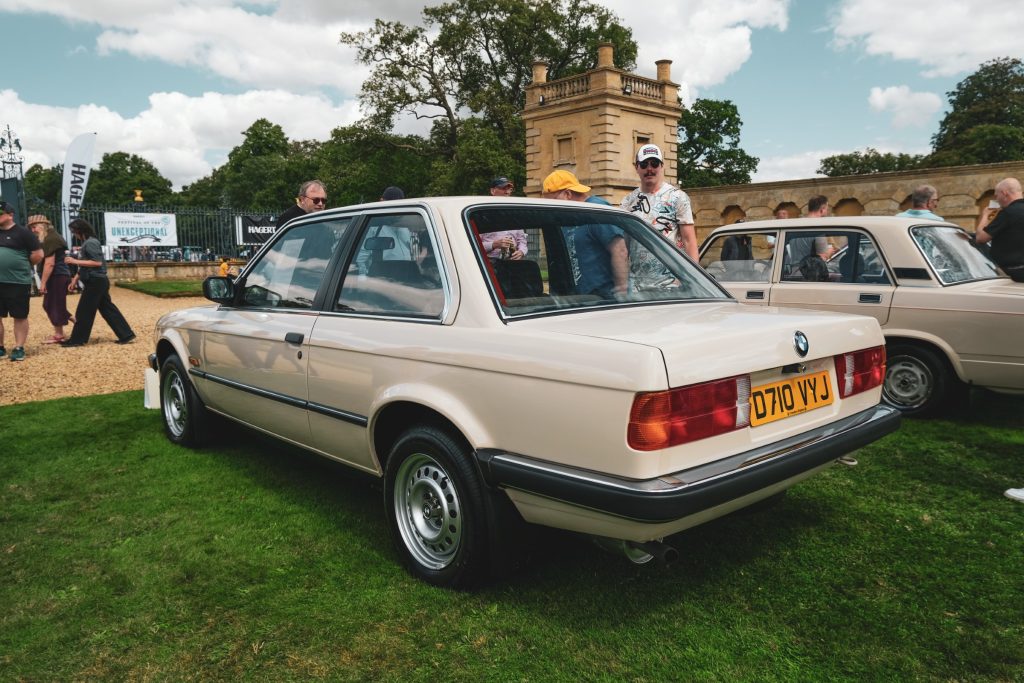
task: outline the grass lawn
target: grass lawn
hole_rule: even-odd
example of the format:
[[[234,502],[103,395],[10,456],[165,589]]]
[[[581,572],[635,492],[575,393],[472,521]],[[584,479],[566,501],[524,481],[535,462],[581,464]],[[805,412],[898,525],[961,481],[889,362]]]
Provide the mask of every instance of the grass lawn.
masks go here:
[[[143,410],[141,391],[0,408],[0,680],[411,680],[416,681],[917,680],[1024,681],[1024,505],[1003,498],[1004,488],[1024,485],[1024,401],[976,392],[970,412],[957,421],[905,421],[901,431],[858,453],[856,469],[837,467],[798,486],[775,508],[731,516],[670,538],[682,557],[670,567],[632,565],[573,535],[538,531],[533,561],[519,574],[473,593],[455,593],[421,584],[400,570],[383,524],[381,489],[373,479],[242,430],[227,429],[222,446],[200,452],[171,446],[163,437],[158,413]]]
[[[182,297],[203,296],[202,281],[183,280],[142,280],[134,282],[120,282],[116,286],[159,297]]]

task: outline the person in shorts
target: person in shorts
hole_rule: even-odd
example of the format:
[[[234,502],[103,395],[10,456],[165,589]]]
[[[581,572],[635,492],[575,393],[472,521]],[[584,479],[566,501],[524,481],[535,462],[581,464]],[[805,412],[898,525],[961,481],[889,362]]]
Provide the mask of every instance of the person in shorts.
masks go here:
[[[4,319],[10,316],[13,320],[14,345],[10,353],[10,361],[22,361],[25,357],[24,346],[29,334],[29,323],[28,319],[33,267],[43,259],[43,251],[38,239],[31,230],[15,222],[14,207],[6,202],[0,202],[0,358],[7,355]]]

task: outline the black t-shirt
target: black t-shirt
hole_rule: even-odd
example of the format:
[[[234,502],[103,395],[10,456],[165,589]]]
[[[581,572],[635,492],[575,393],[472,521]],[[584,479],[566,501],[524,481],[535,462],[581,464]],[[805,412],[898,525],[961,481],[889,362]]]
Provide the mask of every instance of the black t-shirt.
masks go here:
[[[25,227],[14,224],[7,230],[0,230],[0,246],[3,250],[0,254],[0,282],[18,284],[31,284],[32,268],[30,262],[31,253],[41,249],[38,239],[32,231]]]
[[[992,237],[991,246],[991,257],[1000,267],[1024,266],[1024,199],[1018,199],[1002,209],[996,217],[984,230]]]
[[[276,228],[279,229],[288,221],[296,217],[306,215],[306,211],[296,204],[283,211],[279,216],[276,223]]]

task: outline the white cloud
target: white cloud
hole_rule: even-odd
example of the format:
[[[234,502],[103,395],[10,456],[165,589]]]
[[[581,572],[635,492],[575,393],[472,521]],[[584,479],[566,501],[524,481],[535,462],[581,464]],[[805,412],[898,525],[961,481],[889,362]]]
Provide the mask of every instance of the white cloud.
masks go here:
[[[720,83],[737,70],[751,57],[751,30],[770,28],[783,31],[787,28],[789,0],[679,0],[661,3],[655,7],[630,0],[605,0],[603,4],[616,13],[625,25],[631,28],[638,45],[637,72],[643,75],[654,76],[656,60],[669,59],[673,61],[672,80],[688,84],[693,90]]]
[[[760,159],[758,169],[752,176],[752,182],[767,182],[802,179],[820,176],[817,172],[821,159],[830,156],[846,152],[850,150],[813,150],[784,156],[767,156]]]
[[[942,108],[942,101],[937,94],[929,92],[912,92],[908,86],[872,87],[868,99],[870,107],[877,112],[892,112],[892,125],[897,128],[901,128],[909,126],[922,126],[931,122],[932,116]]]
[[[26,169],[36,163],[49,167],[63,162],[67,146],[72,138],[83,132],[98,132],[94,164],[107,152],[121,151],[139,155],[151,162],[178,187],[211,173],[212,167],[207,157],[209,152],[224,154],[242,142],[242,133],[257,118],[263,117],[281,125],[289,139],[326,139],[333,128],[351,123],[359,116],[353,101],[338,107],[320,95],[296,95],[279,90],[250,91],[239,95],[212,93],[191,97],[178,93],[157,93],[150,96],[149,107],[136,116],[127,118],[105,107],[90,104],[74,108],[46,106],[23,102],[13,90],[3,90],[0,95],[5,103],[5,119],[23,140],[34,140],[33,148],[24,152]]]
[[[960,0],[956,2],[937,3],[933,0],[905,0],[895,3],[891,0],[840,0],[831,22],[836,45],[841,48],[855,46],[872,55],[917,62],[924,66],[926,76],[951,76],[976,69],[981,62],[998,57],[1024,57],[1024,14],[1015,0]]]

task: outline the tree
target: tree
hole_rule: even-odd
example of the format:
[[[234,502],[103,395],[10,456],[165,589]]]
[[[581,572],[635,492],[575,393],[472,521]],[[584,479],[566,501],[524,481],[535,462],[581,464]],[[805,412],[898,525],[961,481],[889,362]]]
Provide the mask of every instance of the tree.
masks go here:
[[[30,207],[39,204],[58,204],[61,200],[63,176],[63,165],[56,165],[47,169],[38,164],[34,164],[25,174],[25,180],[24,187],[27,203]]]
[[[830,177],[910,170],[923,167],[926,157],[921,155],[882,153],[873,148],[868,147],[863,152],[857,151],[852,153],[835,155],[821,159],[819,166],[816,172]]]
[[[393,185],[401,187],[408,196],[424,196],[430,183],[432,153],[428,141],[418,136],[400,136],[357,125],[337,128],[332,131],[330,139],[323,143],[315,156],[316,176],[325,183],[331,207],[377,200],[386,187]]]
[[[677,171],[680,185],[689,188],[749,183],[752,172],[756,171],[759,159],[748,154],[739,147],[742,122],[735,104],[728,100],[715,100],[698,98],[690,109],[684,110],[679,120],[678,129],[679,138]]]
[[[245,130],[242,143],[229,153],[227,162],[222,166],[221,193],[222,199],[227,206],[276,208],[289,205],[294,198],[299,183],[310,178],[296,180],[289,172],[288,158],[291,147],[282,127],[265,119],[259,118]]]
[[[954,143],[945,149],[934,153],[929,158],[929,165],[934,166],[944,166],[989,163],[1024,159],[1024,130],[1010,125],[982,124],[968,129],[957,138]]]
[[[532,62],[539,58],[549,63],[549,77],[555,79],[586,70],[592,64],[598,43],[608,41],[614,44],[616,65],[631,69],[637,52],[631,33],[612,12],[587,0],[458,0],[423,10],[423,27],[377,20],[369,31],[341,34],[341,42],[356,48],[358,61],[372,67],[372,74],[362,86],[360,101],[369,113],[367,123],[383,131],[389,130],[400,113],[436,120],[431,136],[440,155],[448,160],[455,158],[466,111],[493,127],[502,146],[512,151],[517,165],[514,175],[524,175],[525,146],[523,128],[518,114],[525,104],[525,89],[532,79]]]
[[[940,123],[938,131],[932,139],[934,153],[956,152],[962,144],[975,144],[964,137],[967,132],[978,126],[998,126],[1020,129],[1024,128],[1024,64],[1017,58],[1000,58],[983,63],[977,71],[960,82],[953,91],[947,93],[949,100],[950,110]],[[1002,158],[998,150],[991,150],[996,156],[985,161],[993,162],[1022,158],[1018,156]],[[993,129],[989,129],[987,135],[993,134]]]
[[[173,197],[171,181],[163,176],[153,164],[140,156],[123,152],[105,153],[98,166],[91,171],[85,199],[88,204],[124,205],[133,202],[135,189],[141,189],[146,202],[150,204],[167,204]]]

